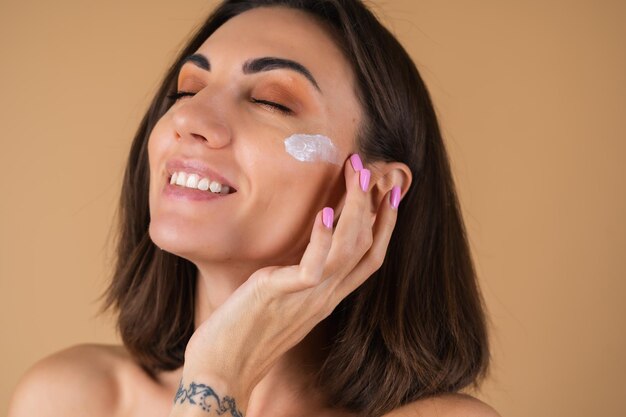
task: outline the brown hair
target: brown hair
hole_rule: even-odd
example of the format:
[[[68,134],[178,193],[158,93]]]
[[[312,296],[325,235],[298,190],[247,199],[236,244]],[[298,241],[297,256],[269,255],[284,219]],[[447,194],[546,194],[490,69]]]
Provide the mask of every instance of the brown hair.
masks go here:
[[[431,395],[457,391],[469,385],[476,387],[486,375],[490,357],[485,314],[447,155],[429,94],[412,60],[397,40],[359,0],[232,0],[219,5],[192,37],[168,71],[133,140],[125,172],[118,214],[117,263],[102,312],[114,306],[119,311],[118,328],[125,345],[144,369],[152,375],[159,370],[173,370],[183,365],[185,347],[194,330],[194,299],[196,268],[191,262],[157,248],[148,236],[149,218],[148,196],[149,176],[147,140],[154,125],[172,104],[166,97],[176,91],[178,69],[182,59],[194,53],[211,34],[227,20],[247,10],[262,6],[284,6],[303,10],[315,16],[329,28],[356,74],[356,92],[365,115],[357,140],[358,149],[365,163],[376,161],[400,161],[411,169],[413,181],[399,208],[397,222],[382,267],[342,302],[327,319],[337,331],[330,341],[325,362],[319,373],[319,383],[334,407],[344,407],[367,416],[379,416],[406,403]]]

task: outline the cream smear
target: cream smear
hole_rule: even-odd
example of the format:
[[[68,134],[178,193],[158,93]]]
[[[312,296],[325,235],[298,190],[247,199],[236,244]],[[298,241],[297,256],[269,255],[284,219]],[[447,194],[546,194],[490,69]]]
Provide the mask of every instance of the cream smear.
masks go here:
[[[284,140],[285,150],[296,159],[303,162],[315,162],[320,161],[329,162],[334,164],[341,165],[338,155],[337,149],[332,142],[330,138],[318,134],[314,135],[304,134],[294,134]]]

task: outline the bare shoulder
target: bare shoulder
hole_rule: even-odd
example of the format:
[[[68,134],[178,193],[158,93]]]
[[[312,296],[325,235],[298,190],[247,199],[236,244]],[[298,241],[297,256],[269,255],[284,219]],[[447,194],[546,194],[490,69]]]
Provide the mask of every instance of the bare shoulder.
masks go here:
[[[478,399],[467,394],[457,393],[449,393],[416,401],[399,408],[384,416],[385,417],[501,417],[499,413],[489,405]]]
[[[10,402],[8,417],[34,416],[49,417],[63,416],[68,417],[85,415],[85,410],[89,410],[90,416],[115,416],[120,402],[120,391],[118,375],[121,367],[125,360],[125,351],[121,346],[89,344],[81,344],[67,348],[43,358],[30,367],[20,379],[12,395]]]

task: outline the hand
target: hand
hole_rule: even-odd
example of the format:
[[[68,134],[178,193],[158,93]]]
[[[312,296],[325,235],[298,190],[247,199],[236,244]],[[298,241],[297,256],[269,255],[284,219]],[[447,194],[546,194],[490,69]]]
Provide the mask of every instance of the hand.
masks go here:
[[[252,390],[280,356],[301,341],[315,326],[332,312],[339,302],[360,285],[382,265],[397,216],[397,210],[392,208],[387,194],[376,211],[376,221],[371,225],[372,204],[368,194],[360,188],[360,175],[369,177],[369,170],[355,171],[348,158],[344,167],[347,193],[344,207],[334,232],[323,224],[321,210],[316,216],[310,240],[299,265],[266,267],[257,271],[242,285],[196,329],[186,348],[183,381],[209,381],[219,388],[215,391],[234,397],[240,410],[244,410]]]

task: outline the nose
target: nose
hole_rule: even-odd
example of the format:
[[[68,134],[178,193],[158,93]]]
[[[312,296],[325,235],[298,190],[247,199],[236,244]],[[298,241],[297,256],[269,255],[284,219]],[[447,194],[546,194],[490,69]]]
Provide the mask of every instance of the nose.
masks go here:
[[[210,91],[202,90],[192,96],[182,98],[183,102],[179,104],[177,108],[173,110],[172,120],[175,130],[180,141],[187,141],[195,143],[200,143],[211,148],[220,148],[226,146],[231,141],[231,132],[226,122],[224,110],[216,96],[210,96]]]

